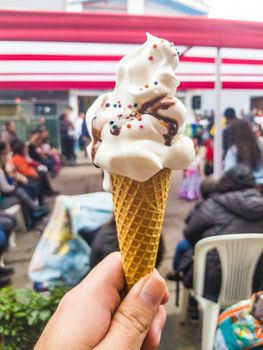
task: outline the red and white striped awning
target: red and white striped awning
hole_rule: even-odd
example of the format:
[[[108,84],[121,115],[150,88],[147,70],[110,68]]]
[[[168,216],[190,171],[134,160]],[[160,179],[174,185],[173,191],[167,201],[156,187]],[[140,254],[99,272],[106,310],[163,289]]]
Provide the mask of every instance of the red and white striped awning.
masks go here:
[[[99,90],[110,89],[114,88],[116,65],[120,58],[144,41],[146,31],[173,41],[183,53],[187,47],[194,46],[181,56],[181,63],[178,68],[177,74],[181,82],[180,89],[193,89],[197,88],[214,89],[216,72],[215,63],[215,49],[210,47],[225,47],[222,51],[222,87],[226,89],[263,89],[263,23],[257,23],[216,20],[212,20],[205,18],[186,18],[93,14],[57,13],[45,13],[22,11],[0,11],[0,89],[57,89],[61,90],[74,89],[86,89]],[[237,46],[241,49],[230,49]],[[201,48],[195,46],[206,46]]]

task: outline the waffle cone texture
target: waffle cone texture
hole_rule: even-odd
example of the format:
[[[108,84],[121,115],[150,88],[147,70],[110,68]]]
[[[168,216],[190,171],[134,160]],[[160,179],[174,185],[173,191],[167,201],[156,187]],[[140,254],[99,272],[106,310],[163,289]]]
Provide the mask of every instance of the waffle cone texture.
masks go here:
[[[113,192],[114,210],[117,228],[119,244],[126,281],[129,289],[141,278],[152,272],[153,272],[157,255],[167,199],[170,184],[171,174],[171,169],[162,169],[150,179],[145,182],[139,182],[123,176],[115,174],[111,174]]]

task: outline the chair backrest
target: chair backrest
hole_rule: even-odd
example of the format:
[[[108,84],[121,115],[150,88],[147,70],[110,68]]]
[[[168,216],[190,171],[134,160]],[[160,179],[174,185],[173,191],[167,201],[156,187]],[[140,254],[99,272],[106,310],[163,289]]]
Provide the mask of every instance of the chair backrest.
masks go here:
[[[227,306],[235,303],[240,300],[248,298],[252,293],[253,279],[258,260],[263,250],[263,234],[232,234],[230,235],[223,235],[206,238],[198,242],[195,247],[194,260],[194,291],[197,297],[202,297],[203,296],[205,280],[206,260],[206,256],[209,251],[216,248],[220,257],[221,269],[222,273],[220,295],[219,293],[218,303],[223,306]]]

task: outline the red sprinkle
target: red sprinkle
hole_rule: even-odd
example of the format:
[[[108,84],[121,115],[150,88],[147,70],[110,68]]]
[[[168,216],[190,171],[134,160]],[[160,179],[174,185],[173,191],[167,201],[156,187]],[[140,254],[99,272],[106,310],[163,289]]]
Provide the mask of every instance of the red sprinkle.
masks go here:
[[[127,124],[127,128],[131,128],[131,124]]]
[[[157,48],[157,44],[155,44],[154,43],[153,48]]]
[[[131,103],[130,105],[129,103],[128,108],[130,108],[131,110],[132,106]]]
[[[141,125],[140,124],[139,128],[143,128],[145,126]]]
[[[142,118],[140,117],[138,117],[138,121],[142,121]]]
[[[153,60],[153,56],[149,56],[148,58],[151,62]]]

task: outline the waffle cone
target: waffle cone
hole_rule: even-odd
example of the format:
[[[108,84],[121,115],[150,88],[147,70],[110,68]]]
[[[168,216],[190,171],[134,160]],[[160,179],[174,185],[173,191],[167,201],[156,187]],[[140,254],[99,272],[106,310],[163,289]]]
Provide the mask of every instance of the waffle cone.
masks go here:
[[[167,169],[161,170],[151,178],[145,182],[139,182],[120,175],[111,174],[113,193],[114,209],[118,235],[120,249],[122,257],[123,266],[128,288],[130,288],[141,278],[149,273],[153,272],[156,260],[165,211],[171,176],[171,170]]]

